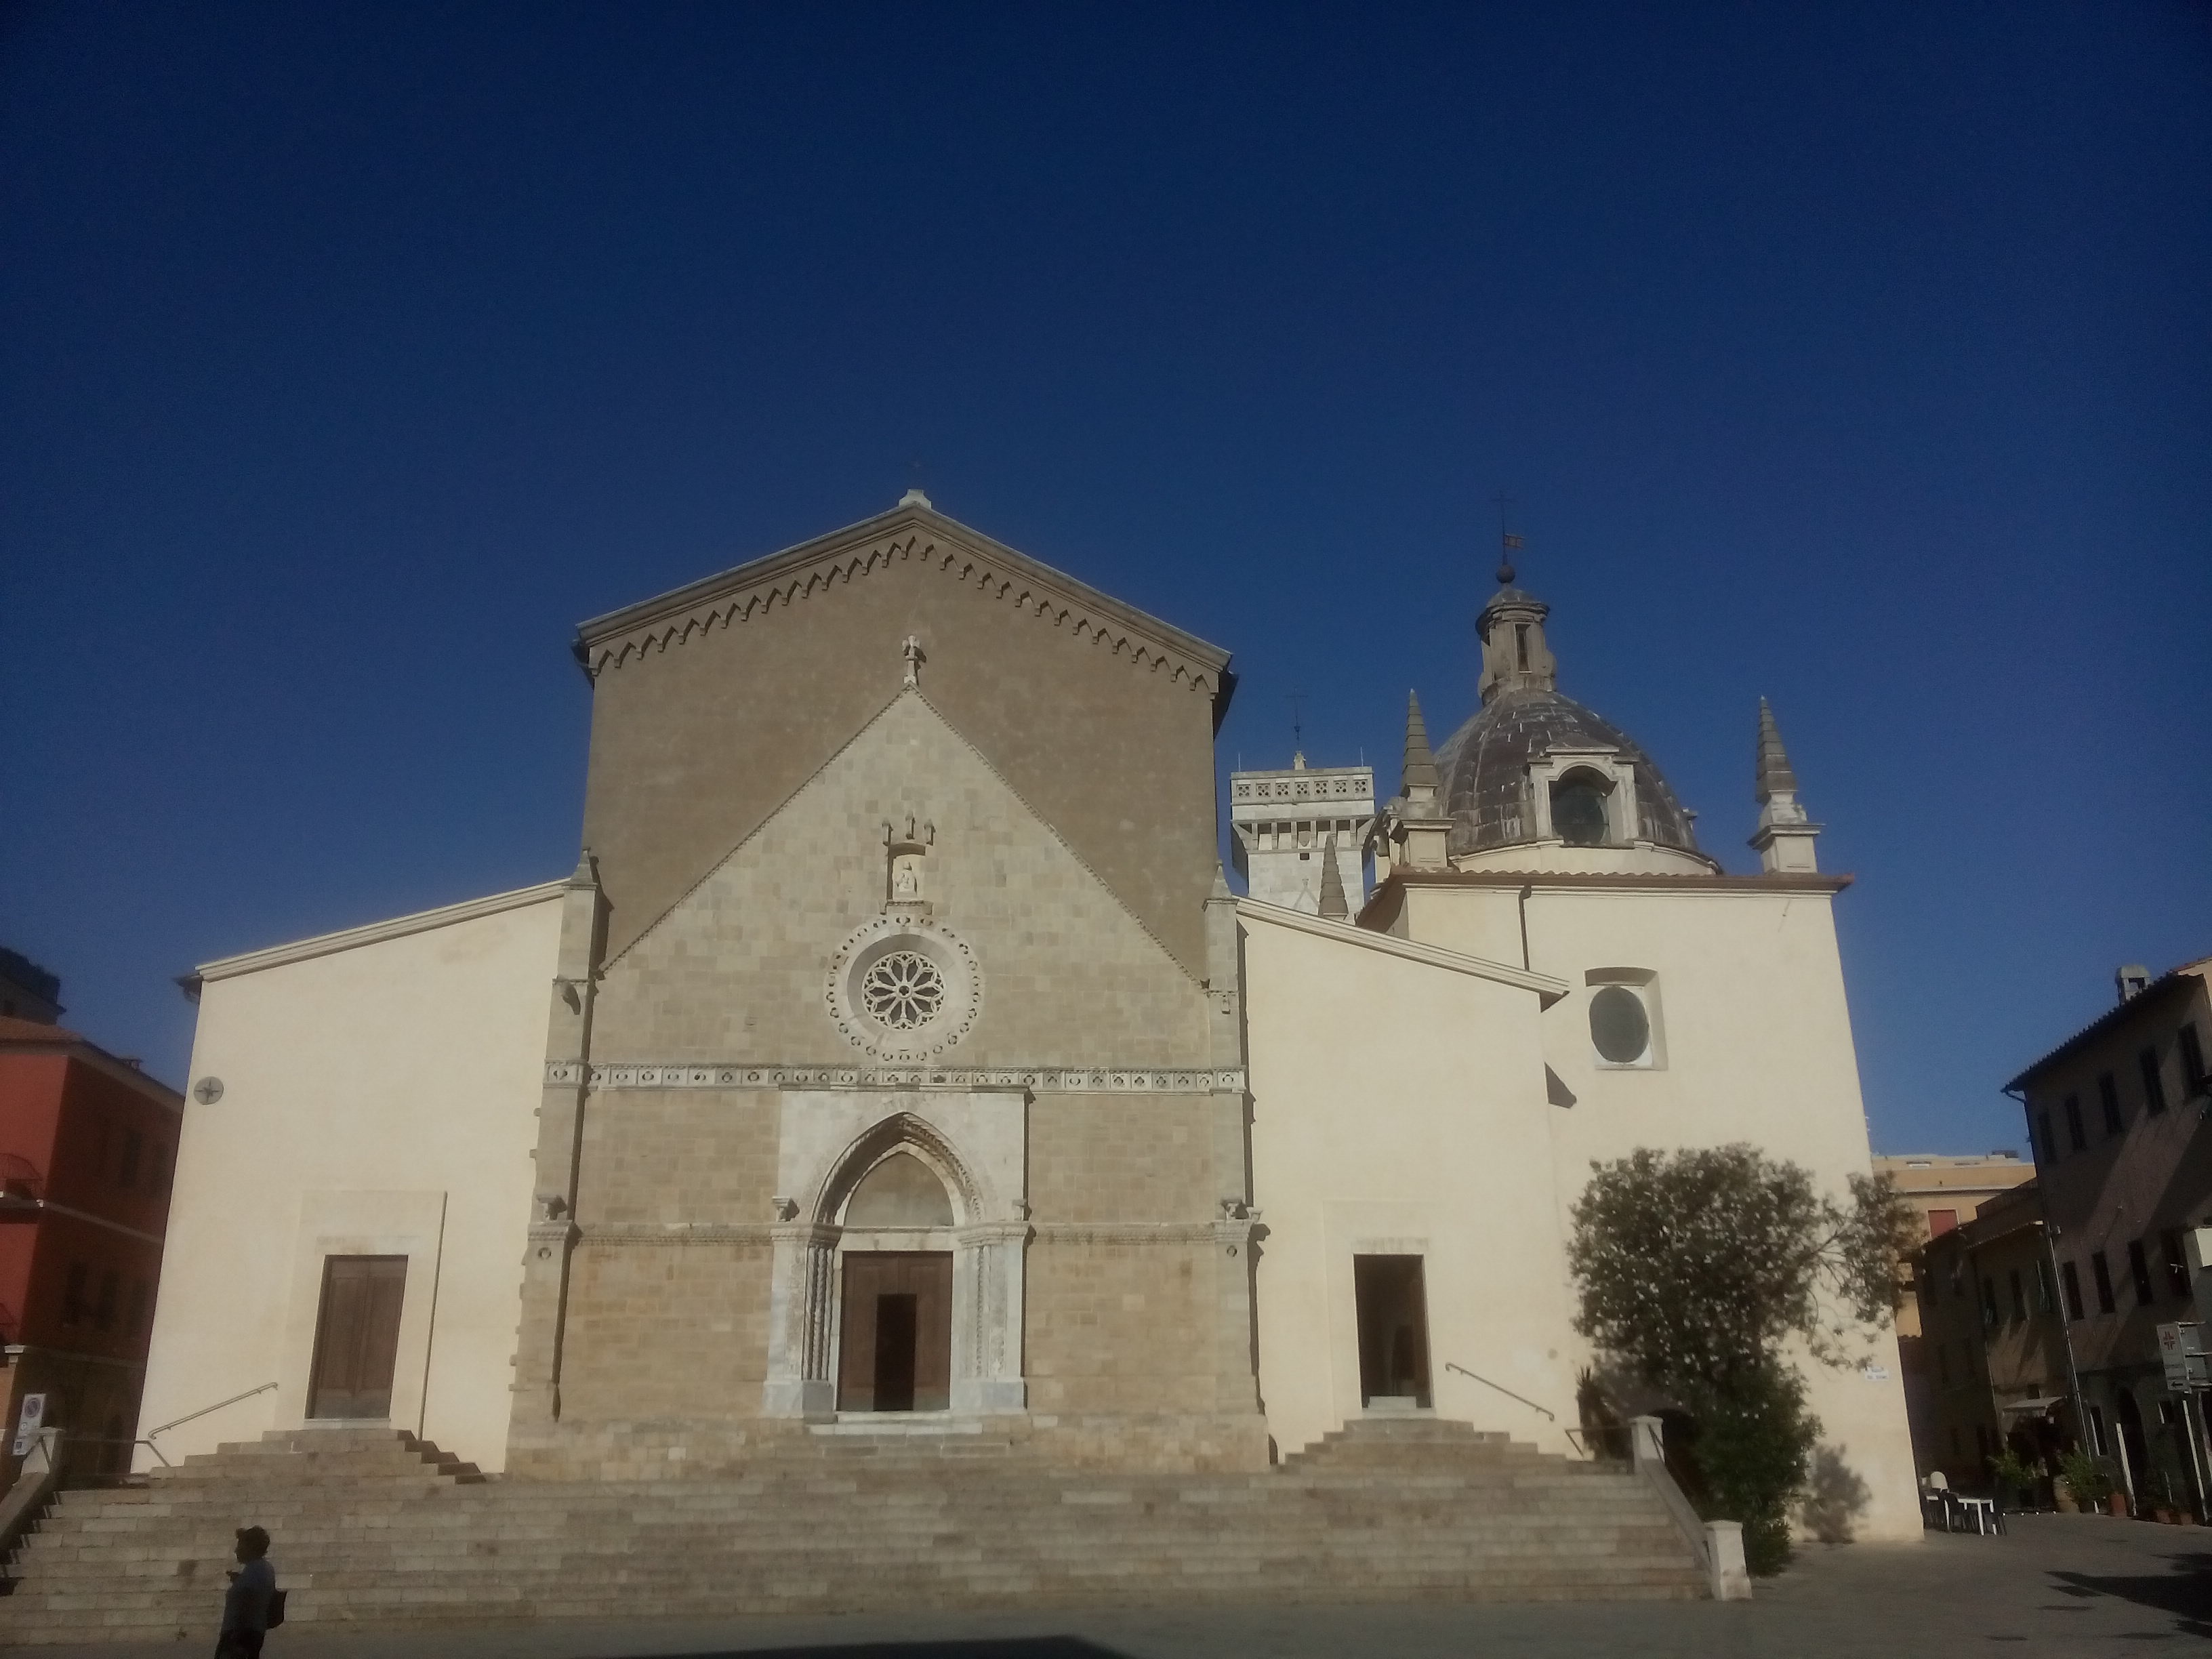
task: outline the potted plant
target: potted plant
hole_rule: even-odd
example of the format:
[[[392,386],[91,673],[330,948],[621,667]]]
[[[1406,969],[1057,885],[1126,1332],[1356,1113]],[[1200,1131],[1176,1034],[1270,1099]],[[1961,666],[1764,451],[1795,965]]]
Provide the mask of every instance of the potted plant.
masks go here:
[[[2165,1469],[2160,1468],[2154,1472],[2151,1479],[2155,1492],[2151,1506],[2154,1518],[2160,1523],[2172,1525],[2182,1523],[2183,1515],[2174,1499],[2170,1476]]]
[[[2000,1454],[1987,1460],[2001,1498],[2006,1501],[2006,1506],[2017,1512],[2033,1507],[2034,1489],[2039,1478],[2037,1472],[2023,1461],[2014,1450],[2008,1447]]]
[[[2086,1511],[2094,1513],[2104,1509],[2115,1515],[2125,1515],[2124,1497],[2120,1493],[2108,1466],[2100,1459],[2080,1450],[2065,1454],[2061,1460],[2063,1477],[2075,1502]]]

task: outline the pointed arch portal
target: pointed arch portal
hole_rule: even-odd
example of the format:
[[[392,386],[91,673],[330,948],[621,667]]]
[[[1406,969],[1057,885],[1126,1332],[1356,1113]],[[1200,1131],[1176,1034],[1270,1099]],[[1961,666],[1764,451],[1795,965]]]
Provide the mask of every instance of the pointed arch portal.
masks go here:
[[[769,1354],[763,1408],[768,1415],[815,1419],[861,1412],[1021,1412],[1027,1404],[1022,1367],[1027,1107],[1026,1091],[823,1091],[786,1096],[778,1145],[782,1196],[776,1198]]]

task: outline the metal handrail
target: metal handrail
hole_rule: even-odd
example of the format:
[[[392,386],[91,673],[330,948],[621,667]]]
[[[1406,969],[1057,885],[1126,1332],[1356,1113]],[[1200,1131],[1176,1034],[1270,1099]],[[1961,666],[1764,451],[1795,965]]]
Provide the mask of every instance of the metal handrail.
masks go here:
[[[1549,1410],[1518,1394],[1451,1362],[1446,1362],[1445,1369],[1477,1382],[1535,1411],[1550,1421],[1557,1422],[1556,1415]]]
[[[169,1461],[149,1436],[132,1438],[112,1437],[99,1437],[72,1434],[68,1441],[71,1446],[96,1445],[145,1446],[166,1467],[171,1467]]]
[[[1586,1461],[1632,1462],[1633,1455],[1631,1428],[1625,1424],[1595,1427],[1565,1427],[1562,1431]]]
[[[149,1430],[143,1438],[149,1446],[154,1437],[172,1429],[234,1403],[279,1387],[278,1382],[271,1381]]]

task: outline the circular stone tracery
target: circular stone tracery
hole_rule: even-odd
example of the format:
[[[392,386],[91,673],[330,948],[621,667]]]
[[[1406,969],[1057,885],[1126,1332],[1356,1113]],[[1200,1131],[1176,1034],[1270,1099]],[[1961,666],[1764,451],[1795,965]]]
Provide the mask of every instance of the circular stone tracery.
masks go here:
[[[890,1063],[933,1061],[958,1044],[969,1032],[981,1012],[982,980],[970,947],[950,929],[932,919],[887,915],[874,918],[847,938],[832,955],[823,989],[825,1008],[840,1036],[869,1054]]]
[[[892,1030],[904,1030],[925,1024],[936,1018],[943,1006],[946,991],[942,975],[929,959],[913,951],[898,951],[878,959],[866,970],[861,983],[861,1001],[868,1012]]]

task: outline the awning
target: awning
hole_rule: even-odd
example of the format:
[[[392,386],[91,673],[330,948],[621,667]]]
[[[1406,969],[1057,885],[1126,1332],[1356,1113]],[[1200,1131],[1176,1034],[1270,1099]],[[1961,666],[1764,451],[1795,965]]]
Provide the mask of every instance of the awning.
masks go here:
[[[2053,1407],[2064,1404],[2064,1398],[2058,1396],[2039,1396],[2002,1403],[1999,1409],[2002,1413],[2010,1414],[2028,1414],[2046,1413]]]

